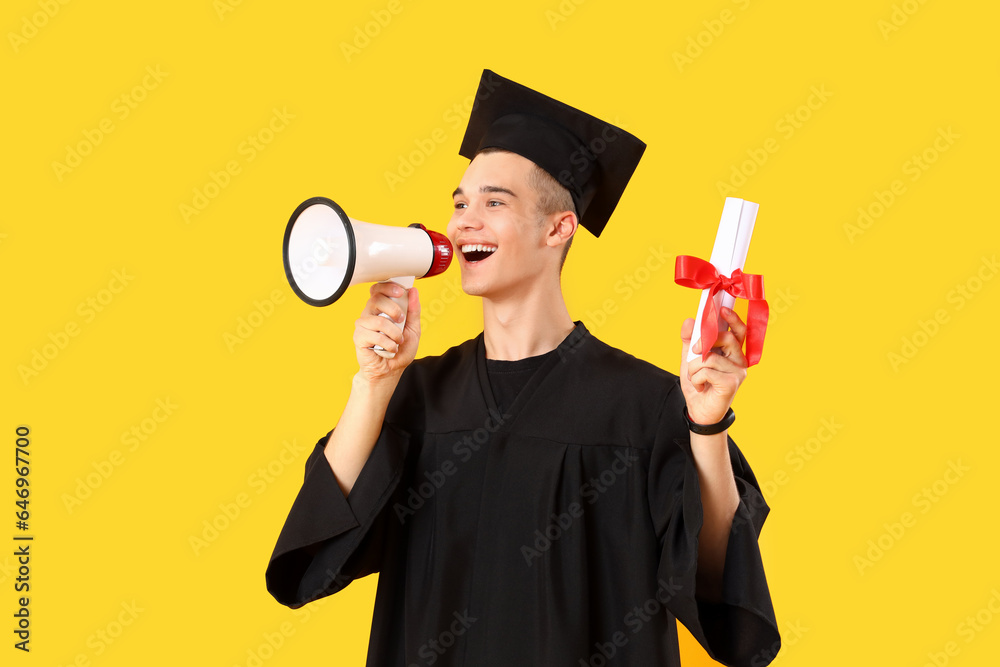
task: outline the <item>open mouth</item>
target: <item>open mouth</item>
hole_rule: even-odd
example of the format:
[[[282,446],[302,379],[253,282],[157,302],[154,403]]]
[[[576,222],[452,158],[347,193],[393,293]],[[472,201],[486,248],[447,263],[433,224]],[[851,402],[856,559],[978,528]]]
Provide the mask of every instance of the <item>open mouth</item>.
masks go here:
[[[460,247],[464,260],[469,263],[477,263],[489,257],[497,250],[497,246],[481,244],[465,244]]]

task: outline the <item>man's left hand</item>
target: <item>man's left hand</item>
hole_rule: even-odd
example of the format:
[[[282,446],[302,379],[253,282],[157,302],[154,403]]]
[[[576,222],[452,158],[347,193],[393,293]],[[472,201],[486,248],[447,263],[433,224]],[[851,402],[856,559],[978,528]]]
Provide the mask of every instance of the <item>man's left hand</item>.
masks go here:
[[[746,378],[748,365],[742,350],[747,328],[741,318],[729,308],[722,308],[721,315],[730,328],[728,332],[720,332],[710,355],[705,362],[700,355],[702,341],[696,343],[694,350],[700,356],[688,363],[687,358],[695,320],[690,318],[684,321],[681,332],[682,348],[682,357],[680,369],[680,380],[690,419],[695,423],[707,425],[721,421],[728,411],[738,388]]]

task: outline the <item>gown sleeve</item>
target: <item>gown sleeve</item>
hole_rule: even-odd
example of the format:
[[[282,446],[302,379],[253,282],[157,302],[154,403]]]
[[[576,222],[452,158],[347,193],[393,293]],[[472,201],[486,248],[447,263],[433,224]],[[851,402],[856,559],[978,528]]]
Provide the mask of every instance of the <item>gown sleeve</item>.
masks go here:
[[[687,426],[683,418],[684,399],[679,384],[675,384],[666,397],[650,462],[649,493],[650,508],[661,550],[658,571],[659,580],[672,593],[665,605],[699,642],[713,659],[725,665],[761,667],[771,661],[780,647],[780,640],[758,543],[758,537],[769,510],[747,461],[732,440],[728,440],[730,457],[740,500],[730,531],[725,561],[720,602],[711,602],[699,596],[696,586],[698,542],[703,516],[698,477],[693,458]]]
[[[268,591],[282,604],[295,608],[343,589],[353,580],[378,571],[387,532],[393,529],[394,517],[386,508],[402,474],[409,436],[405,430],[386,422],[370,455],[349,495],[344,496],[325,456],[324,449],[329,433],[318,441],[305,466],[305,478],[277,540],[265,576]]]

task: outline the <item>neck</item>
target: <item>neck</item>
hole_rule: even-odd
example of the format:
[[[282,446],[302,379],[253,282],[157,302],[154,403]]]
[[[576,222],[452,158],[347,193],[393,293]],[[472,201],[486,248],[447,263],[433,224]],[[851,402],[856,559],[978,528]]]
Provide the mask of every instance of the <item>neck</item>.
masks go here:
[[[484,339],[487,358],[499,360],[516,360],[543,354],[555,349],[575,327],[574,323],[568,312],[558,282],[554,289],[537,289],[515,298],[497,299],[483,297]]]

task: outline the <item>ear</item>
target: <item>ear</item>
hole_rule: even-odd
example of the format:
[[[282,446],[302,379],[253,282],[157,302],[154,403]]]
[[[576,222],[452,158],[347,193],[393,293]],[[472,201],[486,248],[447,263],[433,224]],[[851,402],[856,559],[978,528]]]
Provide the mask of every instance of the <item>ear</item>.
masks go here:
[[[576,214],[571,211],[565,211],[553,214],[550,218],[549,230],[546,239],[547,246],[560,246],[567,242],[575,233],[578,226],[578,222]]]

